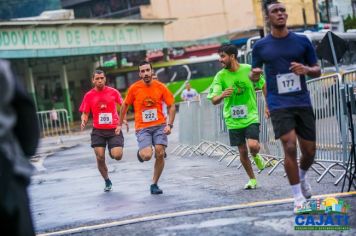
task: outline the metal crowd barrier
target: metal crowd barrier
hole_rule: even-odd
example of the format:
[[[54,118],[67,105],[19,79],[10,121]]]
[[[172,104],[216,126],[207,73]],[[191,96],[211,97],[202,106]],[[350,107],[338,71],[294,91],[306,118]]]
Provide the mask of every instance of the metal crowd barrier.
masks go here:
[[[356,70],[351,70],[353,71],[350,71],[343,73],[342,78],[343,84],[353,85],[355,89],[356,85]],[[356,117],[354,113],[353,118],[353,123],[356,124]],[[356,96],[356,91],[354,88],[354,93]]]
[[[342,78],[342,82],[346,91],[350,89],[352,90],[353,88],[353,95],[354,99],[349,98],[348,100],[351,101],[355,99],[356,97],[356,70],[354,70],[343,73]],[[352,107],[351,110],[352,117],[351,119],[354,127],[355,127],[356,123],[356,117],[355,108],[356,104],[348,104]],[[348,135],[346,135],[348,139],[347,148],[348,152],[350,153],[352,146],[352,142],[356,140],[352,140],[351,131],[353,130],[349,130]],[[344,171],[342,176],[338,179],[340,181],[346,175],[347,175],[348,170],[346,164],[346,167]],[[351,168],[355,168],[355,166],[348,166],[349,170]],[[356,137],[356,130],[354,129],[354,137]],[[347,156],[347,161],[349,161],[349,158],[353,158],[349,156],[348,158]],[[356,187],[355,183],[353,183],[355,187]],[[347,99],[345,98],[345,103]],[[350,93],[349,96],[351,95]]]
[[[69,119],[68,115],[67,110],[63,109],[56,109],[58,110],[53,110],[43,111],[37,112],[37,116],[40,124],[41,133],[41,137],[46,137],[63,135],[71,133],[70,132]]]
[[[183,156],[189,153],[190,156],[195,155],[201,156],[206,155],[210,157],[221,155],[220,161],[228,156],[236,156],[236,147],[235,149],[229,146],[229,140],[226,126],[223,117],[223,104],[215,106],[206,98],[208,93],[202,93],[200,97],[200,101],[182,102],[179,105],[179,145],[171,152]]]
[[[348,158],[348,152],[350,149],[349,140],[349,136],[347,132],[347,118],[344,114],[340,101],[340,86],[344,83],[349,83],[356,84],[356,71],[346,72],[342,77],[339,74],[335,74],[314,79],[306,82],[309,90],[316,120],[316,153],[315,164],[311,167],[315,172],[319,174],[318,183],[322,180],[327,173],[336,178],[336,176],[332,171],[335,167],[340,167],[345,170],[345,164]],[[210,101],[206,99],[207,94],[202,93],[200,102],[186,102],[180,103],[179,122],[179,140],[181,144],[172,151],[179,155],[185,156],[188,152],[190,156],[196,155],[201,156],[205,155],[210,156],[220,156],[219,161],[221,161],[228,156],[232,156],[232,159],[227,166],[237,159],[238,155],[237,148],[229,146],[228,132],[223,117],[223,104],[213,106]],[[284,165],[284,155],[282,146],[279,140],[275,140],[271,119],[266,119],[264,115],[265,111],[265,101],[262,92],[258,90],[257,95],[257,103],[259,111],[260,127],[260,138],[261,148],[260,153],[273,167],[268,174],[271,174],[280,165]],[[334,184],[338,184],[343,176],[341,176]],[[317,166],[323,168],[321,173],[317,167]]]
[[[342,82],[340,74],[334,74],[332,75],[318,78],[308,81],[307,83],[316,119],[316,145],[317,151],[315,161],[315,163],[325,169],[317,180],[318,183],[328,173],[334,177],[336,176],[331,171],[331,169],[337,166],[344,168],[347,157],[347,149],[346,118],[343,114],[340,97],[340,85]],[[327,167],[321,163],[332,163]],[[339,182],[338,180],[335,184]]]
[[[262,91],[256,91],[257,99],[257,103],[259,116],[260,126],[260,144],[261,148],[259,153],[267,160],[266,166],[273,165],[273,167],[268,173],[269,175],[272,174],[275,169],[281,164],[283,164],[284,159],[283,158],[283,149],[281,144],[279,140],[275,140],[271,119],[265,119],[265,109],[266,105],[264,97]]]

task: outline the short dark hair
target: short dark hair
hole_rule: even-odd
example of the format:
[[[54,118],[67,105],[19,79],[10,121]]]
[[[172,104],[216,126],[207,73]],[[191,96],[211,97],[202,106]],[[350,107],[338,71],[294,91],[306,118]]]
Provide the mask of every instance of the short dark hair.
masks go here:
[[[223,46],[222,44],[218,50],[218,53],[225,53],[230,56],[234,54],[236,59],[237,59],[238,53],[237,47],[235,45],[231,44],[223,44]]]
[[[152,64],[149,62],[145,60],[143,61],[141,61],[138,66],[138,70],[140,70],[139,67],[143,65],[149,64],[151,69],[153,69]]]
[[[103,74],[105,77],[105,74],[103,70],[94,70],[93,75],[92,73],[92,78],[94,78],[96,74]]]
[[[266,16],[268,16],[268,7],[273,4],[278,4],[282,3],[277,0],[263,0],[263,6],[265,13]]]

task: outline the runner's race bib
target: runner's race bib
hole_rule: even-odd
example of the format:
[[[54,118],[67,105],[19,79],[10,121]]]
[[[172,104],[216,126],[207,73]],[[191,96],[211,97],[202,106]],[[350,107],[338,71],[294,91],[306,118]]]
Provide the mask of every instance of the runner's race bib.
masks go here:
[[[247,116],[247,109],[246,105],[238,105],[240,106],[235,106],[231,107],[231,114],[232,118],[246,118]]]
[[[112,124],[112,113],[99,113],[99,124]]]
[[[150,110],[146,110],[142,112],[142,118],[143,122],[150,122],[158,120],[157,111],[157,109],[148,109]]]
[[[300,76],[293,73],[288,73],[286,74],[279,74],[276,76],[277,80],[278,92],[279,94],[283,94],[292,92],[296,92],[301,90],[301,87]]]

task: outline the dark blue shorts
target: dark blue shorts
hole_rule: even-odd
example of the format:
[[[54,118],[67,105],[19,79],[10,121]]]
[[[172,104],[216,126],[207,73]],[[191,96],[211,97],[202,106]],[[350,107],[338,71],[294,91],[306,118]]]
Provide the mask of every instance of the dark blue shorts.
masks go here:
[[[146,147],[150,147],[156,145],[162,145],[167,147],[168,143],[167,135],[163,132],[164,129],[166,125],[164,124],[162,125],[154,126],[142,129],[137,131],[136,133],[139,149],[140,150]]]

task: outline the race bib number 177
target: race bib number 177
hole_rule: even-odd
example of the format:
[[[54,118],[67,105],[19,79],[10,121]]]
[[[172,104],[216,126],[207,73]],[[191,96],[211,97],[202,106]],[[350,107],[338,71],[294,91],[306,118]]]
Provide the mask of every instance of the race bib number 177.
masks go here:
[[[293,73],[289,73],[285,74],[279,74],[276,76],[277,80],[278,92],[279,94],[283,94],[292,92],[296,92],[301,90],[301,87],[300,76],[297,75]]]

